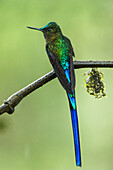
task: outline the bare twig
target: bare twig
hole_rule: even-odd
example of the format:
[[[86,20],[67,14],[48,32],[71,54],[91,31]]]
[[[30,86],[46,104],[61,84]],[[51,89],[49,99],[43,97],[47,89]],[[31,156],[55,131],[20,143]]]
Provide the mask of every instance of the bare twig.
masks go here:
[[[52,71],[48,73],[42,77],[33,82],[22,89],[18,91],[9,97],[0,107],[0,114],[2,114],[6,112],[10,114],[12,114],[14,112],[14,108],[18,105],[21,100],[32,92],[38,88],[42,86],[56,77],[56,75],[54,71]],[[113,61],[74,61],[74,68],[76,69],[83,68],[100,67],[104,67],[113,68]]]
[[[84,68],[89,68],[100,67],[103,68],[101,67],[106,68],[113,68],[113,61],[91,61],[93,60],[89,61],[77,61],[77,60],[72,63],[74,63],[74,67],[75,69]]]

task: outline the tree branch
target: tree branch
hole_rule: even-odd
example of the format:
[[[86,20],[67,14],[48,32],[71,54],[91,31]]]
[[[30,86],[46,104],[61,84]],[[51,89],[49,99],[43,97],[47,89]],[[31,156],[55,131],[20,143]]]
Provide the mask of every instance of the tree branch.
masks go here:
[[[54,71],[52,71],[48,73],[42,77],[33,82],[20,90],[13,94],[5,101],[4,102],[0,107],[0,115],[6,112],[10,114],[12,114],[14,112],[14,108],[19,104],[22,99],[31,93],[35,90],[42,86],[56,77],[56,75]],[[113,61],[75,61],[73,62],[74,64],[74,68],[77,69],[84,68],[101,67],[108,68],[106,67],[111,68],[113,68]]]

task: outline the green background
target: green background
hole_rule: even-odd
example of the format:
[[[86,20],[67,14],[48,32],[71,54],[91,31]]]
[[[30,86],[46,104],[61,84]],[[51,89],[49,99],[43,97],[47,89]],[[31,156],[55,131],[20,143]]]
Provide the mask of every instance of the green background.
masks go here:
[[[61,27],[63,32],[71,41],[75,51],[77,60],[113,60],[113,0],[56,0],[40,0],[42,1],[34,0],[0,0],[0,83],[0,103],[2,104],[4,100],[8,98],[12,94],[52,70],[52,69],[45,51],[45,41],[42,33],[27,29],[26,26],[40,27],[45,26],[48,22],[53,21],[57,22]],[[72,134],[70,113],[66,94],[57,79],[55,79],[37,90],[28,96],[17,106],[15,111],[12,115],[4,114],[0,116],[0,170],[74,170],[78,168],[75,165],[73,139]],[[104,73],[107,97],[99,100],[89,95],[84,87],[84,78],[82,74],[90,69],[82,69],[76,70],[76,94],[79,119],[82,156],[83,170],[113,170],[113,85],[113,70],[109,68],[104,69],[98,69]]]

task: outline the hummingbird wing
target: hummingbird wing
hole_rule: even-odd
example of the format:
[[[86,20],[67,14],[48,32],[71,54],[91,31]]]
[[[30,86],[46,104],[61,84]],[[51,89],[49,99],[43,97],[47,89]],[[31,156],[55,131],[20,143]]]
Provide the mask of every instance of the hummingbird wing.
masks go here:
[[[51,63],[60,82],[64,88],[68,93],[73,94],[73,91],[75,87],[75,77],[74,72],[73,61],[72,57],[69,58],[69,62],[70,78],[71,79],[70,83],[65,73],[65,71],[62,67],[60,63],[60,61],[59,61],[57,56],[51,52],[48,51],[48,47],[46,45],[46,50]]]

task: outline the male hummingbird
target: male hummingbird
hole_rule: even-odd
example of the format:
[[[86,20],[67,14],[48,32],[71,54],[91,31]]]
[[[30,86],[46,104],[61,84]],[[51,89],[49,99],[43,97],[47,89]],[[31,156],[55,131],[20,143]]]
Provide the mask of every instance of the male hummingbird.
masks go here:
[[[48,55],[49,59],[58,78],[61,84],[66,91],[68,97],[71,113],[72,124],[74,140],[75,152],[76,164],[77,166],[81,166],[81,157],[80,146],[79,131],[77,114],[77,110],[75,96],[75,76],[73,62],[74,53],[73,48],[69,39],[63,35],[61,30],[59,26],[54,22],[50,22],[45,26],[41,28],[27,27],[28,28],[37,30],[43,32],[46,42],[46,51]]]

